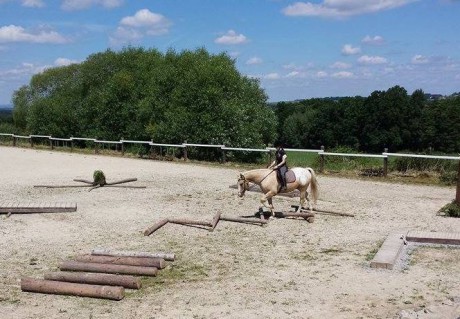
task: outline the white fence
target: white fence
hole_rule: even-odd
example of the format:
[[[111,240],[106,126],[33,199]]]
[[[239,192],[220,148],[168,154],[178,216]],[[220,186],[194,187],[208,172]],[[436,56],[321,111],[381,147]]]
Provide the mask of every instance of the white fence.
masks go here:
[[[146,141],[126,140],[114,141],[100,140],[93,138],[77,137],[63,138],[59,138],[46,135],[31,135],[27,136],[4,133],[0,133],[0,137],[11,138],[13,146],[17,146],[18,139],[28,139],[31,147],[34,146],[33,142],[37,139],[47,139],[52,150],[59,142],[69,144],[72,151],[74,147],[74,141],[84,141],[94,143],[95,154],[99,153],[100,145],[106,144],[120,146],[121,153],[124,154],[125,150],[125,145],[132,144],[144,145],[152,147],[161,147],[182,149],[184,159],[188,160],[188,154],[187,149],[191,147],[220,149],[222,152],[222,160],[226,161],[226,152],[230,151],[235,152],[260,152],[269,154],[271,161],[271,156],[275,148],[271,147],[261,148],[248,148],[230,147],[223,145],[189,143],[185,142],[181,144],[156,143],[152,141]],[[342,153],[325,152],[323,147],[320,149],[299,149],[285,148],[287,152],[317,153],[320,157],[320,171],[324,170],[325,160],[325,156],[355,157],[374,158],[379,158],[383,160],[383,176],[387,175],[389,157],[408,157],[429,159],[450,160],[460,161],[460,156],[439,156],[415,154],[390,153],[386,150],[381,154]]]

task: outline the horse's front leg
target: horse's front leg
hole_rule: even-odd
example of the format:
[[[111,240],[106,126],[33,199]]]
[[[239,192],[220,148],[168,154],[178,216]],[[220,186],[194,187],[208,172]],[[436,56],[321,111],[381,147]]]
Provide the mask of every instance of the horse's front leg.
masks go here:
[[[269,191],[269,192],[263,195],[262,196],[260,200],[262,205],[263,206],[269,209],[270,209],[271,215],[274,216],[274,207],[272,203],[272,198],[275,194],[273,192]],[[268,206],[267,204],[268,201]]]

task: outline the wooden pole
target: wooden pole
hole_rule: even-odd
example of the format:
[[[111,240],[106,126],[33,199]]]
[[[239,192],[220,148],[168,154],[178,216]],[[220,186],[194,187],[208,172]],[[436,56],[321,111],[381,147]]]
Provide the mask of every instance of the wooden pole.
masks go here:
[[[210,222],[205,221],[201,221],[185,219],[168,219],[169,222],[174,224],[189,225],[196,225],[201,226],[212,227],[212,223]]]
[[[91,254],[94,255],[112,256],[119,257],[144,257],[161,258],[167,261],[174,261],[175,259],[175,254],[173,253],[157,252],[153,253],[149,252],[121,251],[115,251],[107,249],[99,248],[97,248],[92,250]]]
[[[220,216],[220,220],[234,222],[250,224],[267,224],[268,222],[267,220],[263,219],[246,218],[232,217]]]
[[[104,285],[109,286],[120,286],[125,288],[134,289],[141,289],[141,279],[133,276],[125,275],[108,274],[98,273],[82,273],[68,272],[62,271],[60,272],[52,272],[44,274],[44,279],[47,280],[88,284]]]
[[[278,212],[280,213],[276,213],[276,217],[301,217],[306,219],[307,218],[311,217],[315,217],[315,214],[313,213],[292,212]]]
[[[319,170],[322,174],[324,170],[324,168],[325,158],[323,154],[321,152],[320,155],[320,170]],[[321,146],[321,150],[324,151],[325,147],[324,149],[324,146]]]
[[[161,258],[143,257],[119,257],[109,256],[87,255],[82,255],[75,257],[75,261],[96,263],[109,264],[129,265],[133,266],[154,267],[161,269],[166,267],[165,260]]]
[[[32,187],[39,188],[64,188],[81,187],[91,187],[91,185],[35,185]]]
[[[168,223],[170,221],[167,219],[163,219],[148,228],[144,231],[144,236],[148,236],[152,234],[154,232]]]
[[[137,181],[137,178],[127,178],[129,179],[125,179],[118,181],[104,184],[107,185],[113,185],[125,183]]]
[[[349,217],[355,217],[355,215],[354,214],[338,212],[326,210],[315,208],[313,208],[312,211],[320,213],[330,214],[335,215]],[[297,205],[292,205],[290,206],[294,208],[297,210],[299,206]],[[306,209],[302,208],[301,210],[308,211],[310,210]]]
[[[221,212],[218,212],[213,218],[211,225],[212,231],[214,230],[217,225],[219,221],[221,216]]]
[[[158,269],[154,267],[131,266],[127,265],[104,264],[83,262],[73,261],[66,261],[60,264],[60,270],[67,271],[81,271],[85,272],[108,273],[122,274],[133,275],[152,276],[156,276]]]
[[[384,177],[387,177],[388,169],[388,156],[387,156],[383,158],[383,173]],[[388,152],[388,148],[384,148],[384,153],[387,153]]]
[[[120,287],[93,285],[74,283],[47,280],[28,278],[21,278],[21,291],[52,294],[69,295],[116,300],[121,300],[124,296],[124,288]]]

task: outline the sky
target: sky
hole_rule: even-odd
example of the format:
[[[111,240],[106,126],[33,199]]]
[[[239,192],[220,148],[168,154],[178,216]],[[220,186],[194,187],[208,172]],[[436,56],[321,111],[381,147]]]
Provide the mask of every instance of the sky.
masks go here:
[[[30,82],[32,76],[48,68],[83,62],[89,55],[109,49],[118,51],[128,46],[159,49],[162,53],[172,48],[178,51],[204,48],[213,53],[227,52],[235,61],[236,66],[242,74],[259,79],[262,86],[271,102],[319,97],[368,95],[377,90],[386,90],[396,85],[404,87],[410,93],[420,88],[426,93],[449,95],[460,90],[460,0],[326,0],[306,1],[284,0],[12,0],[0,0],[0,104],[10,104],[14,91]]]

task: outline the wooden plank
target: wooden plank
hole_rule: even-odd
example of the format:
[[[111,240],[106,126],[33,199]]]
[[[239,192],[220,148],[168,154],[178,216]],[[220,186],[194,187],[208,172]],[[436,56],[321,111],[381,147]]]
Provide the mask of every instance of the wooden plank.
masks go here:
[[[11,205],[7,204],[4,206],[0,206],[0,213],[48,213],[69,212],[73,212],[77,210],[77,204],[75,203],[68,205],[65,203],[12,203]]]
[[[375,268],[393,269],[394,265],[395,264],[404,245],[404,235],[401,233],[393,233],[388,236],[370,263],[370,267]]]
[[[406,239],[407,241],[416,242],[436,244],[441,244],[460,245],[460,233],[435,232],[417,231],[411,231],[407,234]]]

